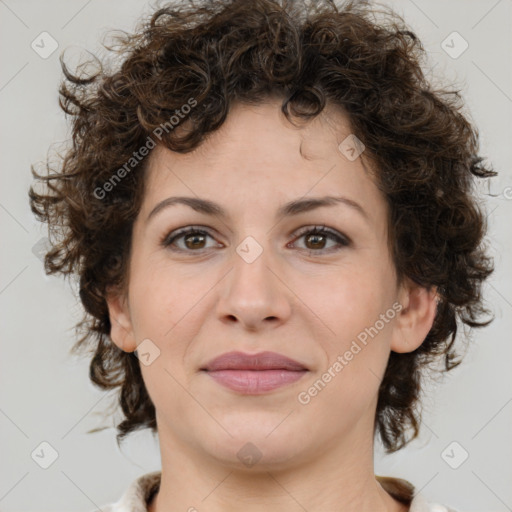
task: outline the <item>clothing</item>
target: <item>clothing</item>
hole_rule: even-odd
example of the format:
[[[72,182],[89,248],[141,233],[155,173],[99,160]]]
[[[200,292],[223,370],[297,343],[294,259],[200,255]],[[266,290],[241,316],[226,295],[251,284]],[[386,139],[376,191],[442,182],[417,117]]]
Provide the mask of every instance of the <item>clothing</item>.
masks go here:
[[[92,512],[147,512],[147,508],[148,504],[159,489],[161,475],[161,471],[155,471],[141,476],[131,483],[125,493],[117,502],[101,507],[101,510],[96,510]],[[456,510],[436,503],[427,502],[425,498],[420,493],[414,494],[414,486],[406,480],[392,477],[387,477],[376,475],[377,481],[381,484],[382,488],[396,499],[401,502],[409,505],[409,512],[457,512]]]

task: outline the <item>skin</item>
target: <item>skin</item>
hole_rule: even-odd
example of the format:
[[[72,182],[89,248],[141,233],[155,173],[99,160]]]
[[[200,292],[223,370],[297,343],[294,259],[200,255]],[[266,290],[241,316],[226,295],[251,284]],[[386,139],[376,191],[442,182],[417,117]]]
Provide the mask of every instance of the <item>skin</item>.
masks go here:
[[[387,203],[367,172],[361,157],[350,162],[337,147],[351,133],[348,115],[332,107],[300,128],[291,126],[280,111],[281,99],[273,98],[258,106],[234,105],[225,123],[194,151],[183,155],[158,146],[150,156],[143,204],[134,226],[127,289],[110,292],[108,299],[113,342],[128,353],[148,337],[161,353],[149,366],[141,364],[143,378],[156,410],[162,465],[161,489],[149,507],[150,512],[195,511],[297,512],[305,510],[354,511],[405,511],[409,508],[390,497],[374,478],[373,427],[379,386],[391,351],[410,352],[420,345],[433,325],[437,295],[408,281],[398,288],[395,270],[387,246]],[[252,353],[269,349],[304,363],[310,370],[299,381],[259,396],[242,395],[223,387],[199,369],[211,359],[232,349]],[[311,387],[361,333],[397,302],[404,308],[306,405],[299,403],[297,395]],[[369,219],[342,203],[275,220],[276,209],[290,200],[340,194],[361,204]],[[147,222],[148,214],[159,202],[171,196],[199,197],[215,201],[228,211],[228,219],[212,217],[181,204],[164,208]],[[198,238],[186,235],[174,243],[181,253],[159,243],[171,232],[186,226],[200,226],[212,235]],[[351,244],[344,246],[331,239],[297,234],[300,229],[322,224],[349,238]],[[250,264],[235,250],[249,235],[261,246],[262,253]],[[250,441],[262,455],[251,468],[242,463],[236,453]]]

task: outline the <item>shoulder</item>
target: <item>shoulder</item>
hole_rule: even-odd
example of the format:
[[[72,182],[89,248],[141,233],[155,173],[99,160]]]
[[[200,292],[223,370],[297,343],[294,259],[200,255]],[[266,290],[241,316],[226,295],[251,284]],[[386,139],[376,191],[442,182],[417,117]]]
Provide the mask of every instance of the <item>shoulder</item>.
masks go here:
[[[431,502],[427,502],[421,494],[416,494],[411,503],[409,512],[460,512],[453,508],[437,503]]]
[[[382,488],[397,500],[409,506],[409,512],[459,512],[459,511],[448,506],[433,502],[429,502],[421,493],[416,490],[413,484],[404,479],[393,477],[389,477],[376,475],[377,481],[381,484]]]
[[[90,512],[147,512],[147,505],[153,493],[157,491],[160,485],[161,471],[154,471],[140,476],[130,483],[124,494],[116,502],[107,504]]]

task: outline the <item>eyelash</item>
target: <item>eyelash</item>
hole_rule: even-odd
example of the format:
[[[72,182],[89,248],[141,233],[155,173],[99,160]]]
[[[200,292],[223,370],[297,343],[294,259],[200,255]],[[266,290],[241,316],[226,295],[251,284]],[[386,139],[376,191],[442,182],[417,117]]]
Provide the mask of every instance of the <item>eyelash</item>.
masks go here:
[[[333,230],[330,229],[323,226],[306,227],[298,233],[294,239],[294,242],[305,235],[323,235],[337,242],[340,247],[347,247],[351,245],[350,240],[346,237]],[[199,227],[191,226],[190,227],[179,229],[165,236],[161,242],[161,246],[168,248],[178,239],[183,238],[187,235],[195,234],[213,237],[209,232]],[[317,250],[311,249],[300,249],[310,254],[318,253],[323,254],[328,252],[332,252],[333,248],[328,249],[321,249]],[[194,252],[199,253],[210,249],[201,249],[195,250],[175,248],[170,249],[177,252]]]

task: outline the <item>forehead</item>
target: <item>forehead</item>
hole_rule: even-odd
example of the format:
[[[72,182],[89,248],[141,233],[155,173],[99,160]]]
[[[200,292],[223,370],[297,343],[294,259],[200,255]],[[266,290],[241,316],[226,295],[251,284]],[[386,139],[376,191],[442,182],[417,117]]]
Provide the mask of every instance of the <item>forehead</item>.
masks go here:
[[[156,203],[171,195],[194,196],[211,199],[220,203],[238,205],[240,210],[277,205],[304,196],[344,195],[360,203],[369,205],[372,212],[383,213],[386,208],[384,199],[374,183],[362,158],[349,159],[344,151],[347,138],[352,137],[349,118],[342,109],[327,108],[318,117],[294,127],[281,112],[282,100],[272,99],[257,106],[235,103],[223,125],[217,130],[209,134],[199,146],[189,153],[177,153],[160,146],[156,147],[151,154],[146,177],[147,183],[143,207],[146,212]]]

